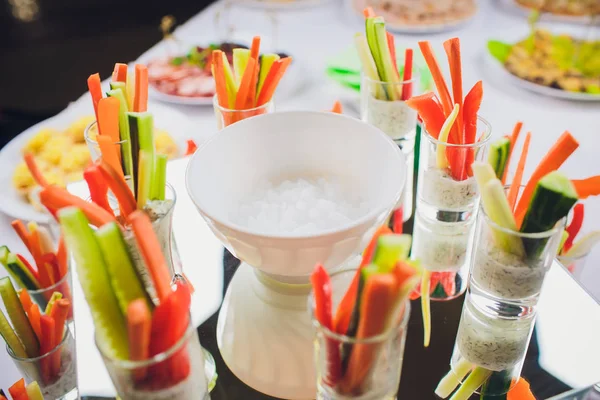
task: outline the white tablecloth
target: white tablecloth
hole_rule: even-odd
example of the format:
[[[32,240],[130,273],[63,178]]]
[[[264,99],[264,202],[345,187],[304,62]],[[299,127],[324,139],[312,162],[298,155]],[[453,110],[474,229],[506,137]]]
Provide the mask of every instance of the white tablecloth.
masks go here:
[[[513,86],[501,79],[485,62],[485,46],[489,38],[509,40],[525,36],[528,29],[522,14],[508,10],[501,1],[489,2],[481,1],[481,11],[473,21],[457,30],[429,35],[395,35],[398,45],[416,47],[417,41],[428,39],[441,54],[441,43],[451,36],[461,37],[465,91],[478,80],[483,80],[485,93],[481,113],[491,124],[496,138],[509,133],[517,120],[525,121],[525,130],[534,134],[526,171],[527,177],[552,144],[564,130],[570,130],[581,143],[581,147],[562,169],[569,177],[580,178],[600,173],[598,151],[600,143],[600,103],[571,102],[542,97]],[[304,72],[296,86],[296,94],[275,101],[278,110],[304,109],[315,110],[328,110],[336,99],[348,96],[348,92],[327,79],[324,73],[327,60],[352,45],[353,34],[364,29],[360,18],[350,13],[342,1],[333,1],[319,8],[294,10],[287,13],[280,12],[266,16],[262,11],[237,8],[230,12],[228,21],[222,18],[215,24],[215,14],[222,6],[219,2],[195,16],[176,30],[175,35],[183,41],[201,44],[221,40],[230,25],[236,24],[235,39],[244,34],[248,39],[255,34],[263,35],[279,50],[292,55]],[[217,131],[211,107],[174,106],[193,120],[195,135],[200,138],[208,138]],[[600,262],[600,247],[593,252],[588,262],[588,267],[582,278],[600,299],[600,285],[591,286],[600,279],[600,269],[595,268]],[[13,251],[25,252],[25,248],[10,227],[11,217],[0,214],[0,237]],[[2,345],[0,352],[0,387],[6,388],[19,378]],[[591,199],[586,202],[586,220],[583,230],[591,230],[600,226],[600,199]],[[162,41],[139,58],[143,59],[165,51],[167,45]],[[90,102],[89,95],[84,95],[75,102]],[[86,368],[80,368],[80,373],[85,374]],[[90,381],[94,377],[88,376],[84,381]],[[87,387],[80,387],[85,394]],[[273,18],[278,22],[271,25]]]

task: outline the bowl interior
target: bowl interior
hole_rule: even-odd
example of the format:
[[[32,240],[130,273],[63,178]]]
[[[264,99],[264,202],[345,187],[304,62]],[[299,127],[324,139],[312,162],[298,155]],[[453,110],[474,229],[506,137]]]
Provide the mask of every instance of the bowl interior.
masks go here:
[[[231,228],[249,232],[248,228],[237,226],[231,219],[232,211],[237,209],[242,201],[250,196],[256,186],[265,179],[275,184],[286,179],[334,177],[347,189],[367,203],[367,212],[360,220],[366,220],[388,208],[398,200],[405,182],[406,168],[405,159],[395,144],[384,134],[374,127],[355,119],[330,113],[308,112],[280,112],[251,118],[232,125],[217,134],[195,153],[189,164],[186,178],[189,194],[202,214]],[[348,227],[340,226],[340,230]]]

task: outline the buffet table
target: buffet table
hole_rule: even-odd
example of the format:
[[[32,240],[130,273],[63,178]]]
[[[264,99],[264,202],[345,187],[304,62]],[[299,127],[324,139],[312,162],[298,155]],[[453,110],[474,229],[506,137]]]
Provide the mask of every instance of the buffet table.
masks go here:
[[[598,139],[593,127],[597,126],[599,107],[597,103],[571,102],[544,97],[507,84],[490,66],[485,57],[485,43],[490,38],[502,38],[506,34],[523,36],[529,31],[523,15],[506,10],[501,2],[481,2],[481,10],[474,20],[457,30],[429,35],[403,35],[396,38],[398,45],[415,47],[418,41],[427,38],[436,47],[450,36],[460,36],[462,43],[465,86],[470,86],[477,80],[484,80],[485,95],[481,113],[492,125],[494,138],[508,134],[517,120],[524,121],[526,130],[533,133],[533,145],[530,150],[530,161],[525,170],[526,177],[548,147],[565,130],[570,130],[582,144],[576,154],[562,169],[567,175],[579,178],[598,172],[597,154]],[[271,42],[277,49],[293,56],[302,72],[294,83],[295,92],[276,99],[276,110],[328,110],[335,100],[341,99],[350,115],[358,109],[358,94],[342,88],[324,75],[327,60],[352,45],[353,34],[363,29],[361,19],[350,11],[342,1],[333,1],[316,8],[296,9],[285,12],[270,12],[276,23]],[[600,374],[593,361],[600,359],[600,348],[594,332],[600,331],[600,307],[584,289],[578,285],[560,265],[555,263],[548,277],[540,309],[537,331],[540,366],[570,387],[582,387],[600,380]],[[222,248],[190,204],[186,194],[183,176],[187,159],[170,163],[169,180],[175,187],[181,199],[176,212],[175,233],[184,267],[197,289],[194,301],[194,319],[198,325],[209,319],[200,328],[200,340],[215,356],[220,379],[213,395],[214,399],[251,399],[268,398],[251,390],[232,375],[219,357],[214,335],[217,311],[223,291],[237,265],[229,254],[224,265]],[[446,372],[462,304],[461,297],[449,303],[434,303],[432,325],[436,335],[429,349],[423,349],[420,341],[419,308],[414,306],[403,371],[400,398],[433,398],[432,390],[442,374]],[[185,42],[206,43],[224,39],[223,30],[215,18],[223,4],[217,3],[195,16],[175,31],[175,36]],[[80,391],[84,395],[110,395],[109,380],[101,365],[94,367],[95,349],[88,340],[78,342]],[[194,137],[199,143],[217,132],[212,107],[169,105],[190,118]],[[0,234],[4,243],[17,252],[24,252],[24,247],[9,225],[12,217],[1,214],[0,219]],[[20,377],[3,348],[0,352],[0,387],[7,387]],[[265,13],[258,9],[236,10],[244,15],[245,25],[235,33],[249,37],[259,32],[252,32],[251,21],[259,21]],[[586,203],[586,229],[590,230],[600,222],[600,202],[593,198]],[[592,281],[600,278],[600,270],[593,271],[593,267],[600,262],[600,248],[588,258],[588,270],[581,279]],[[164,52],[169,44],[161,41],[138,59],[144,61]],[[90,326],[77,320],[77,336],[91,334]],[[88,94],[84,94],[69,108],[91,103]],[[193,256],[199,247],[203,253],[199,260]],[[595,297],[600,298],[600,293],[596,287]]]

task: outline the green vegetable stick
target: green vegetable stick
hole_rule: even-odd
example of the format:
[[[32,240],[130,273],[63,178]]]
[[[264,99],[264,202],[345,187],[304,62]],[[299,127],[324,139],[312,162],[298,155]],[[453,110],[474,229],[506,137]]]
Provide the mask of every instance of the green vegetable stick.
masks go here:
[[[0,334],[4,339],[6,343],[11,350],[15,356],[22,358],[27,358],[28,356],[24,347],[20,340],[17,336],[15,332],[9,323],[1,309],[0,310]]]
[[[167,166],[168,157],[165,155],[157,155],[156,159],[154,177],[154,181],[152,185],[152,189],[151,200],[157,200],[164,201],[165,199],[166,180]]]
[[[16,254],[10,252],[7,246],[2,246],[0,249],[0,264],[2,264],[15,283],[20,287],[30,290],[36,290],[40,289],[39,283],[30,271],[23,264]]]
[[[28,357],[38,357],[40,349],[38,339],[25,312],[12,283],[8,277],[0,278],[0,296],[1,296],[10,319],[14,328],[14,330],[24,347]]]
[[[489,218],[499,226],[513,231],[517,231],[515,219],[507,199],[502,185],[500,180],[495,179],[488,182],[483,188],[481,192],[481,196],[484,208]],[[498,229],[492,228],[493,235],[498,246],[507,252],[522,256],[525,254],[522,242],[519,237],[504,232]]]
[[[26,392],[29,400],[44,400],[43,396],[38,383],[36,382],[38,381],[33,381],[26,386]]]
[[[144,147],[150,150],[148,142],[152,143],[151,150],[154,155],[154,148],[153,133],[154,125],[152,113],[144,112],[127,112],[130,129],[131,146],[133,169],[134,172],[133,193],[137,195],[138,177],[139,172],[138,170],[139,162],[138,158],[140,149]]]
[[[131,141],[129,123],[127,114],[128,110],[127,102],[125,94],[125,83],[119,82],[124,87],[122,88],[114,89],[108,92],[108,96],[117,98],[120,102],[119,113],[119,128],[120,138],[123,143],[121,145],[122,162],[125,176],[130,176],[133,180],[133,165]]]
[[[139,155],[138,177],[137,198],[137,203],[138,209],[143,209],[146,204],[150,198],[152,184],[153,166],[151,155],[145,150],[140,150]]]
[[[454,366],[440,381],[435,391],[436,395],[443,399],[447,398],[452,393],[465,377],[469,373],[473,367],[473,364],[461,357]]]
[[[450,132],[455,122],[459,112],[460,106],[456,103],[453,110],[444,123],[441,129],[438,139],[439,142],[447,143]],[[436,151],[436,159],[437,167],[441,169],[446,169],[449,165],[446,155],[446,146],[444,145],[438,144]]]
[[[561,238],[557,252],[557,255],[560,255],[562,252],[564,245],[567,240],[569,236],[569,233],[565,230],[563,230],[561,237]]]
[[[431,333],[431,323],[430,300],[430,280],[431,272],[427,270],[423,270],[421,282],[421,300],[422,314],[424,334],[424,347],[428,347],[430,343]]]
[[[492,372],[492,371],[485,369],[481,367],[476,367],[469,375],[463,383],[450,399],[451,400],[468,400],[475,391],[488,379]]]
[[[375,31],[375,18],[368,18],[365,20],[366,30],[366,37],[371,54],[376,66],[377,72],[379,77],[381,81],[384,81],[383,68],[381,64],[381,58],[379,54],[379,48],[377,44],[377,37]]]
[[[124,317],[120,310],[118,301],[112,288],[107,266],[101,248],[88,220],[80,209],[73,207],[68,207],[59,211],[58,217],[67,245],[75,261],[78,277],[93,318],[97,341],[99,345],[108,356],[119,359],[128,359],[129,355],[128,342],[128,336]]]
[[[382,273],[391,271],[400,260],[405,260],[408,256],[411,246],[412,239],[410,235],[404,234],[400,235],[396,234],[385,234],[378,238],[376,247],[374,253],[372,263],[380,267]]]
[[[366,37],[361,33],[357,33],[355,36],[355,44],[362,67],[363,73],[370,79],[374,81],[380,81],[380,78],[378,74],[376,65],[371,53]],[[371,89],[374,97],[381,100],[385,100],[385,93],[379,84],[375,84]]]
[[[120,89],[125,96],[127,92],[126,84],[125,82],[110,82],[110,87],[112,91]]]
[[[490,145],[490,150],[488,156],[488,161],[494,170],[497,178],[502,180],[510,152],[510,139],[503,137]]]
[[[229,102],[229,108],[234,108],[235,101],[237,93],[238,87],[235,77],[225,53],[221,53],[223,61],[224,71],[226,86]]]
[[[392,84],[398,83],[399,80],[392,61],[388,45],[385,27],[385,23],[382,17],[376,17],[374,23],[374,27],[376,39],[376,43],[378,48],[378,54],[380,58],[380,65],[383,69],[380,73],[382,80],[391,84],[386,91],[389,100],[398,100],[397,86]]]
[[[258,85],[256,93],[257,97],[258,97],[263,86],[268,73],[274,62],[280,59],[280,56],[276,54],[263,54],[260,59],[260,69],[259,76]],[[227,70],[226,73],[227,75]]]
[[[152,305],[146,292],[138,276],[128,251],[119,226],[113,222],[100,227],[95,233],[97,239],[105,261],[111,286],[118,301],[121,312],[126,315],[128,304],[134,300],[142,298],[146,300],[148,308],[152,310]]]
[[[237,48],[233,50],[233,67],[236,81],[238,88],[240,84],[250,56],[250,50],[248,49]]]
[[[51,296],[51,297],[46,306],[45,313],[46,315],[50,315],[51,313],[52,308],[57,300],[63,299],[61,298],[63,297],[62,293],[58,292],[54,292]]]

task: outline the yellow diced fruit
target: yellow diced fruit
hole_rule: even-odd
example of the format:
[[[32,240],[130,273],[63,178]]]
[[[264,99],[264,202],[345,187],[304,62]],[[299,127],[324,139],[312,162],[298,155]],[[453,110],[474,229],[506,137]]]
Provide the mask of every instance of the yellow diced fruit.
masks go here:
[[[90,163],[91,157],[87,145],[83,144],[74,144],[69,150],[69,151],[63,154],[59,165],[60,169],[67,173],[82,170]]]
[[[85,143],[84,134],[85,130],[91,123],[95,121],[95,117],[93,115],[89,115],[81,118],[76,121],[68,127],[64,134],[68,135],[75,143]]]
[[[37,154],[53,136],[60,134],[58,131],[51,129],[42,129],[31,138],[26,144],[23,149],[23,153],[30,153]]]
[[[18,189],[25,189],[35,185],[35,182],[25,162],[20,162],[16,167],[13,174],[13,185]]]
[[[51,138],[42,149],[39,155],[40,159],[48,163],[55,165],[59,164],[63,154],[69,152],[71,146],[71,142],[70,138],[65,135],[58,135]]]
[[[178,147],[176,143],[170,135],[166,131],[156,130],[156,134],[155,139],[156,150],[158,154],[166,155],[170,159],[176,158],[178,155]]]

